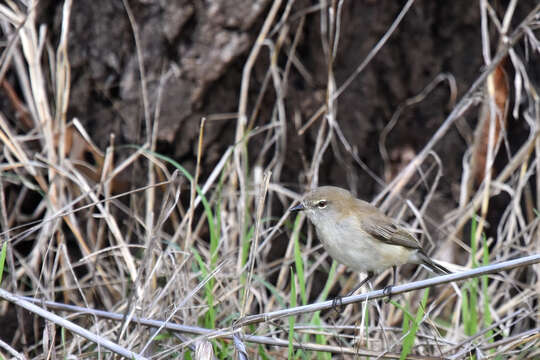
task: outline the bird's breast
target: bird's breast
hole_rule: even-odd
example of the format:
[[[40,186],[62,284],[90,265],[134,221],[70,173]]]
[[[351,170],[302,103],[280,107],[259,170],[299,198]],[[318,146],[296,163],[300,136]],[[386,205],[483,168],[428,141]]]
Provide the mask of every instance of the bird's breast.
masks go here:
[[[325,249],[332,258],[356,271],[363,272],[369,271],[380,272],[394,265],[400,265],[406,263],[409,257],[411,250],[403,247],[388,244],[376,239],[361,229],[360,224],[353,219],[346,218],[341,221],[334,222],[326,221],[320,221],[316,229],[319,239],[322,243]]]

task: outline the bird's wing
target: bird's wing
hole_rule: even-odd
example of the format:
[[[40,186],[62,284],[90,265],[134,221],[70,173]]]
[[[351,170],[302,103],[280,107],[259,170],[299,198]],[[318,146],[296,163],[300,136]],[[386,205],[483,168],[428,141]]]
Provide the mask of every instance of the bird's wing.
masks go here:
[[[368,216],[370,217],[363,220],[363,229],[369,234],[375,238],[385,243],[392,245],[397,245],[412,249],[421,249],[421,247],[417,240],[409,233],[385,216]]]

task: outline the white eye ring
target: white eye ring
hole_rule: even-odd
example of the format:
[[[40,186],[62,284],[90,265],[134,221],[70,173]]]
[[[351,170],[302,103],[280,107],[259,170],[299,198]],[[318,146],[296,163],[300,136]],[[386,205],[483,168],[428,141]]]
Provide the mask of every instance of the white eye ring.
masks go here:
[[[328,202],[324,200],[321,200],[316,204],[319,209],[323,209],[327,207],[328,206]]]

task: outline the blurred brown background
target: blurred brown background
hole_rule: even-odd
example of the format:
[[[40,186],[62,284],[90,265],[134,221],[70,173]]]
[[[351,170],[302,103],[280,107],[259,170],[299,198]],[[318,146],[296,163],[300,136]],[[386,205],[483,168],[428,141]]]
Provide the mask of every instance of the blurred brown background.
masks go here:
[[[158,151],[173,157],[190,170],[194,168],[196,144],[201,116],[208,116],[202,177],[211,170],[227,146],[234,142],[235,119],[212,120],[212,115],[236,113],[243,66],[271,4],[269,0],[166,1],[129,1],[138,28],[147,81],[150,114],[154,115],[160,79],[167,74],[160,105]],[[338,121],[347,139],[358,151],[359,157],[383,179],[385,171],[378,145],[380,134],[400,104],[416,95],[440,73],[448,73],[455,77],[459,98],[482,71],[479,5],[473,1],[417,1],[381,51],[338,99]],[[73,5],[69,46],[72,82],[69,116],[79,118],[100,148],[105,149],[111,132],[115,134],[117,144],[143,142],[144,114],[133,29],[122,1],[75,1]],[[298,136],[294,118],[299,117],[302,126],[324,104],[328,78],[327,63],[322,47],[319,2],[300,0],[294,2],[288,22],[291,29],[286,40],[289,49],[297,31],[300,35],[296,52],[296,64],[292,65],[285,93],[288,127],[287,158],[281,179],[287,186],[296,187],[301,182],[302,152],[310,159],[318,123],[311,127],[306,136]],[[333,68],[338,86],[350,76],[392,23],[405,1],[365,1],[344,1],[342,12],[341,35]],[[447,83],[442,83],[420,104],[405,109],[386,141],[390,161],[397,166],[426,143],[449,112],[450,91]],[[319,183],[345,186],[358,190],[360,196],[370,199],[378,189],[374,180],[358,167],[341,146],[325,153]],[[438,154],[444,156],[445,174],[450,183],[459,180],[463,151],[472,134],[465,129],[461,135],[455,128],[438,144]],[[40,1],[39,20],[49,26],[51,38],[58,40],[61,22],[61,3],[56,1]],[[254,67],[250,89],[260,89],[269,67],[269,51],[264,47]],[[269,123],[275,102],[275,92],[270,88],[263,101],[254,125]],[[514,19],[521,20],[537,2],[519,0]],[[249,101],[249,111],[255,105],[258,91],[251,91]],[[469,112],[466,116],[473,130],[477,113]],[[256,150],[263,137],[254,138],[249,144]],[[507,1],[493,3],[494,8],[505,10]],[[519,132],[520,125],[510,122],[510,132]],[[283,50],[278,64],[283,67],[287,58]],[[299,28],[303,15],[306,22]],[[450,192],[449,184],[442,188]]]

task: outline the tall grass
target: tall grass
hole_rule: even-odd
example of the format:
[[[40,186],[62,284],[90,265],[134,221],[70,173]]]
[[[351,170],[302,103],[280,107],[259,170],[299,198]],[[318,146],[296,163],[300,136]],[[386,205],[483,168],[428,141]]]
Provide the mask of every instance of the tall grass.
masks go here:
[[[183,163],[157,151],[158,109],[153,119],[147,108],[152,99],[144,98],[146,139],[140,144],[116,144],[113,136],[104,152],[92,142],[92,135],[78,120],[68,118],[70,90],[69,44],[70,0],[64,3],[60,43],[53,46],[29,5],[0,4],[0,17],[5,50],[0,59],[0,78],[9,70],[18,82],[30,127],[23,130],[11,115],[0,114],[0,215],[1,231],[0,276],[2,296],[12,302],[4,317],[21,322],[13,344],[1,343],[0,357],[31,358],[108,358],[112,352],[150,358],[194,358],[329,359],[336,356],[398,359],[539,357],[540,268],[538,264],[450,284],[439,282],[435,288],[401,294],[386,302],[372,299],[337,309],[307,311],[283,318],[263,318],[259,323],[243,324],[246,317],[328,300],[335,294],[344,295],[359,276],[328,258],[303,214],[292,217],[286,210],[305,190],[317,185],[329,155],[348,166],[350,188],[360,188],[355,172],[366,171],[381,186],[373,201],[390,215],[410,224],[413,231],[434,248],[433,256],[456,272],[540,252],[538,245],[538,172],[540,168],[539,99],[526,70],[539,54],[534,25],[540,11],[539,6],[519,20],[510,6],[494,26],[502,39],[499,48],[488,51],[489,38],[483,24],[481,34],[489,61],[459,100],[432,135],[397,172],[387,155],[386,139],[404,109],[428,100],[434,87],[449,82],[451,99],[456,95],[451,75],[441,73],[418,94],[399,105],[383,130],[372,130],[380,137],[381,171],[394,177],[383,179],[363,163],[356,148],[357,134],[341,127],[340,114],[355,109],[338,109],[340,97],[384,46],[414,5],[412,0],[407,2],[375,46],[347,79],[335,79],[336,55],[340,54],[343,1],[322,2],[303,10],[293,1],[272,1],[258,23],[259,33],[245,63],[239,98],[235,137],[222,154],[215,154],[214,168],[201,169],[205,155],[205,128],[211,120],[201,120],[195,158]],[[453,141],[448,131],[454,127],[467,128],[460,117],[481,100],[498,120],[492,75],[505,57],[514,69],[515,122],[531,133],[525,141],[515,145],[503,130],[497,135],[492,124],[482,172],[469,159],[476,144],[463,144],[457,151],[465,153],[462,178],[442,177],[448,165],[438,145],[445,140]],[[309,80],[309,70],[298,50],[308,21],[320,23],[321,60],[327,63],[325,95],[315,112],[304,118],[286,96],[292,70]],[[72,308],[52,303],[33,313],[36,326],[27,326],[22,311],[30,299],[10,297],[10,293],[79,306]],[[497,224],[487,222],[489,211],[496,209],[492,199],[502,192],[512,197],[502,208]],[[269,56],[263,87],[253,88],[254,66],[264,62],[265,50]],[[404,266],[398,275],[401,284],[431,275]],[[310,146],[299,154],[290,150],[290,133]],[[301,158],[292,184],[286,162],[294,156]],[[389,271],[379,274],[371,285],[378,290],[389,282]],[[488,2],[480,2],[487,23],[496,15]],[[505,166],[497,173],[491,169],[498,148]],[[261,121],[262,105],[273,101],[268,122]],[[97,337],[81,336],[70,323],[78,323]],[[443,204],[453,210],[444,218],[433,211]],[[524,41],[530,49],[524,57],[513,47]],[[87,156],[77,156],[69,145],[76,141]],[[440,188],[443,179],[460,203]],[[97,339],[112,341],[118,346],[102,347]],[[44,333],[43,322],[50,329],[62,328],[60,333]],[[50,315],[54,310],[62,314],[64,322]],[[127,187],[121,176],[131,171]],[[469,175],[482,173],[477,184]]]

